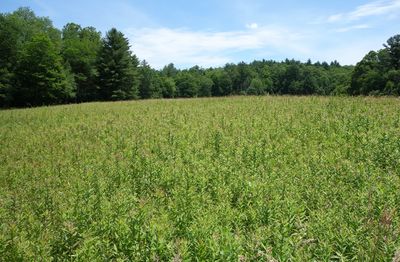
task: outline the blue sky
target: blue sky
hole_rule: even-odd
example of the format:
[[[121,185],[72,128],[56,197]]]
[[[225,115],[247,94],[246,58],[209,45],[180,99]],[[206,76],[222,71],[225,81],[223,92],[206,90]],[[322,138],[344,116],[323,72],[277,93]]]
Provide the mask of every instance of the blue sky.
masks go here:
[[[0,0],[0,12],[10,12],[21,6],[27,6],[33,9],[37,15],[50,17],[56,27],[61,28],[68,22],[74,22],[86,26],[93,26],[104,33],[113,26],[119,29],[129,38],[133,51],[141,59],[147,60],[153,67],[160,68],[171,61],[180,68],[190,67],[196,64],[204,67],[219,66],[232,62],[236,63],[242,61],[249,62],[255,59],[267,59],[282,60],[286,58],[292,58],[305,61],[309,58],[313,61],[331,61],[336,59],[343,64],[355,64],[370,50],[378,50],[389,37],[400,33],[400,0],[363,0],[307,1],[283,0],[278,1],[260,0],[204,0],[200,1],[170,0],[157,1],[147,0],[71,0],[67,1],[49,0]]]

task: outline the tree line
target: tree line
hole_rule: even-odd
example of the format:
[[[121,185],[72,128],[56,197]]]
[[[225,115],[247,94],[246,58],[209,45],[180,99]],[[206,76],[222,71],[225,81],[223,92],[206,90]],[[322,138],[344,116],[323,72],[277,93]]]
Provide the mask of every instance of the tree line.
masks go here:
[[[113,28],[103,35],[93,27],[83,27],[74,23],[69,23],[60,30],[54,27],[50,18],[37,16],[28,8],[20,8],[14,12],[0,14],[0,107],[20,107],[95,101],[107,101],[156,98],[199,97],[238,95],[287,94],[300,95],[362,95],[377,94],[400,95],[399,77],[400,36],[390,38],[384,49],[377,52],[372,51],[356,66],[342,66],[337,61],[312,63],[309,59],[306,63],[287,59],[281,62],[269,60],[256,61],[249,63],[227,64],[223,67],[215,68],[202,68],[198,66],[182,70],[176,68],[172,63],[159,70],[152,69],[146,61],[140,61],[138,57],[132,53],[128,39],[121,32]]]
[[[351,95],[391,95],[400,96],[400,35],[396,35],[389,38],[384,46],[384,48],[378,51],[370,51],[356,66],[352,75],[351,83],[348,92]]]

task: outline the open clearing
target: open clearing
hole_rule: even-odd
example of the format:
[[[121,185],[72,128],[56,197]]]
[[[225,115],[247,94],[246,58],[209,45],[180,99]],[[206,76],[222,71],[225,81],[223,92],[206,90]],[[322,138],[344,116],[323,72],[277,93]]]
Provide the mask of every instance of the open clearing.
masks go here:
[[[180,261],[195,260],[202,261],[329,260],[391,261],[400,247],[400,100],[395,98],[271,97],[267,96],[177,100],[157,100],[107,103],[97,103],[0,111],[0,259],[47,261],[51,259],[89,261],[119,260]]]

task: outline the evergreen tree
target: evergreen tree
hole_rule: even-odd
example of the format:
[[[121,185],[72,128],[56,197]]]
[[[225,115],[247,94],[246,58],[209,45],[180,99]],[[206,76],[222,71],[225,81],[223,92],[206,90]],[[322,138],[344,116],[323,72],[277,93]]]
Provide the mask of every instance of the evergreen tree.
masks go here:
[[[179,71],[180,70],[176,69],[173,63],[171,63],[169,64],[163,68],[161,72],[163,76],[170,77],[175,77]]]
[[[129,49],[130,48],[128,40],[123,34],[114,28],[107,32],[106,36],[103,40],[102,47],[101,47],[97,63],[99,94],[100,99],[105,100],[123,100],[134,99],[138,97],[138,75],[137,68],[134,64],[134,58]]]

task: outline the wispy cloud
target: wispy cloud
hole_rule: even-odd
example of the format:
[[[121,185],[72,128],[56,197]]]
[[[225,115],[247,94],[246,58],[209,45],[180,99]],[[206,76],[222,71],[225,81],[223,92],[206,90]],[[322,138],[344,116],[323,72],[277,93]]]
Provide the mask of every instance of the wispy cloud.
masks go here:
[[[257,29],[258,28],[258,24],[256,23],[250,23],[252,24],[248,24],[247,23],[246,28],[251,29]]]
[[[192,31],[188,29],[155,28],[139,29],[129,29],[125,31],[132,43],[134,52],[142,59],[146,59],[153,66],[159,68],[171,62],[180,65],[193,65],[197,64],[204,67],[221,65],[234,60],[234,54],[238,52],[249,51],[255,51],[267,48],[270,50],[283,50],[302,53],[308,52],[307,48],[300,44],[302,38],[302,34],[280,27],[262,27],[252,23],[247,30],[218,32],[210,31]]]
[[[400,0],[383,0],[379,1],[376,1],[359,6],[354,10],[350,12],[346,13],[340,13],[329,16],[327,20],[329,22],[350,22],[360,20],[360,19],[372,16],[389,15],[393,14],[400,11]]]
[[[358,24],[360,25],[356,25],[345,27],[339,28],[334,31],[341,33],[348,32],[353,30],[366,29],[371,28],[372,27],[366,24]]]
[[[345,18],[345,14],[340,14],[342,13],[338,14],[337,14],[329,16],[327,20],[329,21],[327,22],[335,22],[343,20]]]

